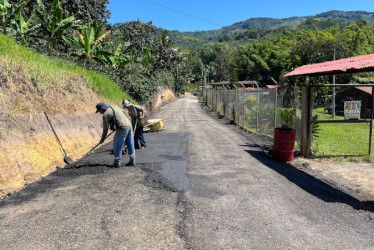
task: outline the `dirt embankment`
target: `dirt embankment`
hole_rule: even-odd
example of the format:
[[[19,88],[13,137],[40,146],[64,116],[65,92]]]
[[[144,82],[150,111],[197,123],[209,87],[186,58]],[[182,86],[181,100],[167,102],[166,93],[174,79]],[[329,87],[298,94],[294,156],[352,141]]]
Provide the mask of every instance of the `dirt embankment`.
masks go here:
[[[0,197],[4,197],[10,192],[21,189],[28,183],[36,181],[42,177],[56,170],[56,167],[64,167],[63,153],[43,112],[47,113],[62,144],[68,156],[75,160],[81,158],[95,145],[99,142],[102,129],[102,120],[100,115],[95,113],[95,105],[102,100],[108,104],[114,104],[102,99],[88,87],[83,76],[77,76],[75,83],[69,90],[57,87],[44,89],[27,84],[20,75],[9,78],[13,81],[2,82],[0,86]],[[151,110],[155,110],[163,103],[172,101],[175,97],[171,90],[160,88],[160,92],[150,104]]]
[[[80,158],[86,150],[96,142],[100,131],[100,118],[94,115],[95,105],[101,99],[88,86],[83,76],[75,75],[75,85],[69,89],[58,87],[43,88],[31,85],[20,69],[12,75],[6,77],[7,81],[2,81],[0,95],[0,197],[11,191],[20,189],[27,183],[34,181],[56,169],[57,166],[64,166],[62,152],[43,112],[47,113],[68,155],[74,159]]]

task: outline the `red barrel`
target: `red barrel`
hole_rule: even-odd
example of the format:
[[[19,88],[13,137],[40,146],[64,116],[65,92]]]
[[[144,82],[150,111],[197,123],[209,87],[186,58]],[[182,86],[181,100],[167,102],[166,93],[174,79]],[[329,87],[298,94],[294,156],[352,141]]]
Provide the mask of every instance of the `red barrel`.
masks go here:
[[[281,161],[286,162],[291,162],[293,161],[294,153],[294,147],[296,131],[294,130],[280,128],[276,128],[275,130],[274,137],[273,152],[272,153],[273,157]]]

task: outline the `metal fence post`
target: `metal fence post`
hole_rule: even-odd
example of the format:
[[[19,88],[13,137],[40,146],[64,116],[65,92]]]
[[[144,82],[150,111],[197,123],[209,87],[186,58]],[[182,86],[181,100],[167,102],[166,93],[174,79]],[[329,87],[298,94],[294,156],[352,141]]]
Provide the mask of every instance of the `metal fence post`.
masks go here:
[[[246,112],[245,107],[246,109],[245,104],[245,100],[244,91],[242,91],[242,95],[243,101],[242,99],[243,103],[243,128],[245,128],[245,118]]]
[[[257,103],[256,107],[257,105],[256,110],[256,132],[258,133],[259,115],[259,87],[257,84]]]
[[[297,116],[297,112],[298,98],[298,88],[295,84],[294,89],[294,106],[293,104],[294,108],[294,118],[295,120]]]
[[[234,112],[234,120],[236,124],[240,123],[236,121],[240,118],[239,117],[237,113],[237,109],[236,109],[238,102],[238,91],[239,90],[235,89],[235,97]]]
[[[255,80],[254,83],[256,85],[257,89],[257,98],[256,113],[256,132],[258,133],[259,116],[259,86],[257,82]]]
[[[370,124],[369,141],[369,156],[371,156],[372,144],[372,135],[373,123],[374,107],[374,87],[372,87],[372,98],[371,103],[372,101],[371,110]]]
[[[271,80],[276,84],[275,93],[275,103],[274,107],[275,111],[274,120],[274,128],[278,127],[277,126],[277,111],[278,99],[277,101],[278,97],[278,84],[271,76]]]

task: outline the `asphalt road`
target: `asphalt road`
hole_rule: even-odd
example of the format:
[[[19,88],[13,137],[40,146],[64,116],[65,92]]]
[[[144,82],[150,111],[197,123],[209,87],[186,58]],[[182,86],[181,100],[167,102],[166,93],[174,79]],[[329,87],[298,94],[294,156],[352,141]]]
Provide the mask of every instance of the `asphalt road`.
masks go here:
[[[113,159],[110,143],[82,160],[75,169],[61,169],[0,202],[0,249],[374,249],[374,238],[372,234],[374,227],[374,206],[372,201],[362,201],[340,191],[331,184],[323,182],[289,165],[274,160],[265,155],[251,138],[241,133],[222,119],[217,119],[202,108],[195,97],[189,96],[162,107],[152,118],[164,118],[165,131],[145,134],[149,147],[143,150],[137,150],[137,163],[135,167],[110,168]],[[124,163],[128,162],[128,156],[124,156]]]

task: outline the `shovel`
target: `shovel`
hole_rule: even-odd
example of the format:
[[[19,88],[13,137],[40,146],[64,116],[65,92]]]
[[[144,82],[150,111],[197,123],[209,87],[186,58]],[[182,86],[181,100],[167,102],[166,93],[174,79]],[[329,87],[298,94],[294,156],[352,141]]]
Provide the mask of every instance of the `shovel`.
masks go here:
[[[59,139],[56,132],[55,131],[50,121],[46,112],[44,112],[45,115],[48,121],[48,123],[49,123],[60,146],[64,154],[64,162],[68,164],[69,165],[74,164],[74,162],[71,158],[67,156],[66,152],[63,147],[60,140]]]

